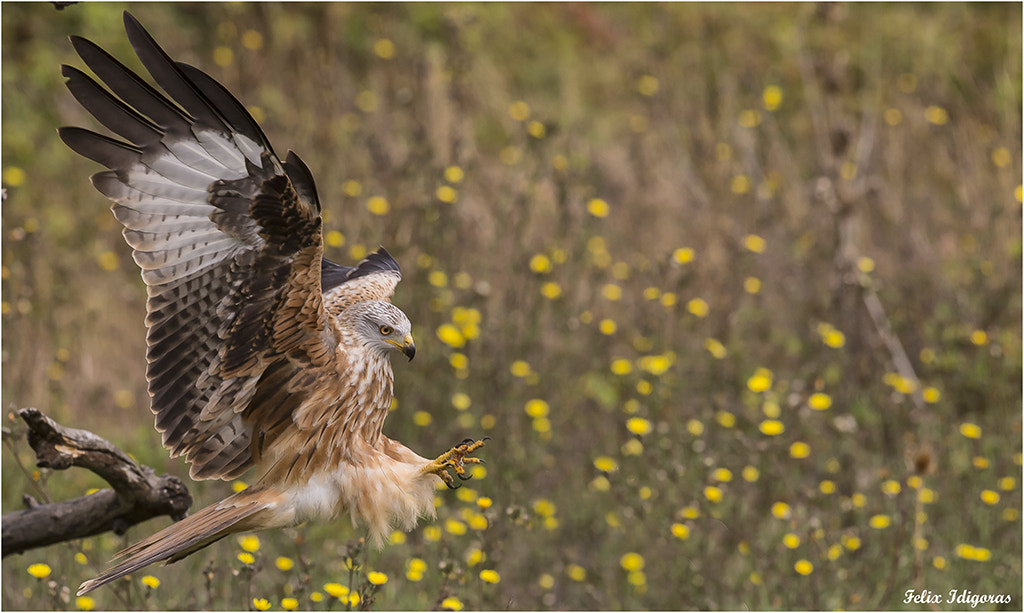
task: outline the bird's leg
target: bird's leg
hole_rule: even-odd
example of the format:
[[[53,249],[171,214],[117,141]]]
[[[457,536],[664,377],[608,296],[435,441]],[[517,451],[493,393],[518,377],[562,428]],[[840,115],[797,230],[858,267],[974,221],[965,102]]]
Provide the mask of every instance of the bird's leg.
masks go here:
[[[484,460],[473,457],[466,457],[471,453],[484,445],[491,437],[487,436],[480,440],[467,439],[441,455],[421,469],[422,474],[434,474],[440,477],[450,489],[457,489],[458,487],[448,470],[449,468],[463,481],[467,480],[472,477],[466,473],[464,464],[483,464]]]

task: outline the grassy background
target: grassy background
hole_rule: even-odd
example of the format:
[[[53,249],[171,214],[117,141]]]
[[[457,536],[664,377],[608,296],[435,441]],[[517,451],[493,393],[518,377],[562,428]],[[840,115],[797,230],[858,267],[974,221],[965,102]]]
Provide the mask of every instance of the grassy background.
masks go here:
[[[1021,5],[965,5],[287,4],[141,4],[129,7],[173,57],[207,69],[251,108],[280,152],[297,149],[318,178],[332,259],[347,263],[383,243],[406,269],[394,301],[410,315],[420,351],[413,364],[396,364],[398,406],[384,430],[428,456],[466,437],[491,434],[486,470],[457,493],[438,492],[438,517],[380,551],[360,547],[348,520],[264,534],[251,564],[238,559],[241,543],[228,539],[174,566],[149,571],[163,582],[155,589],[132,579],[77,601],[72,589],[102,568],[112,552],[166,524],[166,518],[132,529],[126,539],[108,535],[3,559],[3,608],[254,608],[346,608],[335,582],[376,608],[605,609],[678,608],[903,608],[906,589],[1007,594],[1021,607]],[[95,125],[62,86],[59,63],[80,65],[65,37],[83,34],[137,68],[121,26],[121,4],[78,4],[58,12],[49,4],[3,4],[3,401],[6,412],[31,405],[69,425],[95,431],[159,470],[187,476],[187,466],[167,458],[149,418],[144,373],[144,287],[105,201],[85,179],[99,167],[67,150],[55,135],[57,125]],[[3,463],[3,511],[19,509],[22,495],[69,499],[103,483],[85,472],[38,473],[18,423],[9,419]],[[198,505],[210,504],[230,491],[231,483],[192,485]],[[25,569],[41,561],[52,574],[36,580]],[[383,572],[388,582],[371,588],[368,571]]]

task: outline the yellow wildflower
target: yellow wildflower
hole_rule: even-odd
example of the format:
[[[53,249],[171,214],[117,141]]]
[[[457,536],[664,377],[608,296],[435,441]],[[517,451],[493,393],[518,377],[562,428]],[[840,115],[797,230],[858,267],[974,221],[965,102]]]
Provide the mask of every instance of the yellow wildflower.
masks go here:
[[[733,476],[731,471],[729,469],[720,467],[711,472],[711,479],[716,481],[723,482],[730,482]]]
[[[381,38],[376,40],[373,46],[374,53],[379,57],[386,60],[394,57],[395,53],[395,48],[394,43],[389,39],[385,38]]]
[[[24,184],[28,174],[20,167],[12,166],[4,169],[2,176],[3,181],[12,187],[18,187]]]
[[[975,424],[966,422],[960,425],[959,430],[960,434],[968,438],[975,439],[980,438],[982,431],[981,427]]]
[[[946,124],[949,120],[948,112],[944,108],[934,105],[930,105],[925,110],[925,119],[931,124],[939,126]]]
[[[530,270],[536,273],[540,274],[549,273],[552,269],[552,264],[550,258],[543,254],[536,254],[530,259],[529,266]]]
[[[727,351],[724,345],[716,339],[710,337],[705,339],[704,346],[716,359],[722,359],[727,355]]]
[[[389,211],[390,205],[386,198],[379,196],[373,196],[368,199],[366,203],[366,207],[372,214],[380,216],[386,215]]]
[[[610,366],[612,372],[617,375],[625,375],[631,373],[633,369],[633,366],[630,360],[622,358],[618,358],[613,360]]]
[[[530,106],[525,102],[520,100],[512,103],[509,108],[509,116],[516,121],[522,122],[529,118],[530,114]]]
[[[814,568],[812,563],[805,559],[801,559],[795,563],[794,568],[800,575],[808,575],[812,572]]]
[[[808,404],[813,410],[823,411],[829,409],[832,405],[832,398],[827,394],[818,392],[811,395],[808,400]]]
[[[495,584],[500,581],[500,576],[498,572],[492,569],[486,569],[481,571],[479,575],[481,580],[488,583]]]
[[[764,238],[754,234],[749,234],[742,239],[743,246],[750,251],[754,253],[762,253],[766,247],[766,242]]]
[[[617,301],[621,299],[622,294],[622,290],[619,285],[612,283],[607,283],[602,288],[602,296],[609,301]]]
[[[771,389],[772,383],[772,373],[768,369],[760,368],[747,380],[747,386],[750,391],[757,393],[763,392]]]
[[[533,503],[533,508],[534,512],[543,517],[548,517],[553,516],[556,512],[556,505],[548,499],[539,499]]]
[[[238,538],[238,544],[244,551],[252,553],[258,551],[260,547],[260,541],[258,537],[254,535],[246,535]]]
[[[599,470],[606,473],[614,472],[618,470],[618,463],[613,458],[606,456],[600,456],[594,460],[594,466]]]
[[[686,264],[693,260],[695,253],[693,248],[687,247],[675,249],[672,255],[672,260],[679,264]]]
[[[796,441],[790,447],[790,456],[796,459],[802,459],[807,457],[810,455],[811,449],[807,443],[800,441]]]
[[[689,538],[690,534],[690,528],[684,524],[680,523],[673,523],[671,526],[671,532],[674,537],[680,540],[685,540]]]
[[[547,402],[541,399],[535,399],[528,400],[525,406],[525,411],[528,416],[536,418],[546,417],[549,413],[549,406]]]
[[[456,201],[458,194],[457,190],[448,185],[442,185],[436,188],[435,195],[439,201],[450,204]]]
[[[451,534],[457,536],[464,535],[467,531],[467,527],[465,523],[453,518],[448,518],[445,522],[445,530]]]
[[[541,287],[541,294],[546,298],[552,300],[556,299],[561,296],[562,290],[561,286],[557,282],[547,281]]]
[[[453,165],[446,168],[444,172],[444,176],[445,180],[451,183],[460,183],[464,177],[464,171],[458,166]]]
[[[462,348],[466,343],[466,339],[463,334],[458,328],[451,324],[446,323],[439,326],[436,331],[437,338],[449,346],[455,348]]]
[[[638,79],[636,85],[637,91],[642,95],[648,97],[654,96],[659,91],[660,87],[658,79],[651,75],[645,74]]]
[[[629,431],[639,436],[643,436],[649,433],[654,429],[650,421],[646,419],[637,417],[634,417],[627,420],[626,426]]]
[[[587,570],[578,564],[569,564],[566,568],[567,575],[574,581],[581,582],[585,580],[587,576]]]
[[[599,218],[603,218],[607,217],[610,211],[610,208],[608,204],[605,200],[598,198],[594,198],[587,202],[587,211],[593,216]]]
[[[771,112],[777,110],[781,103],[783,98],[782,89],[776,85],[769,85],[763,90],[762,97],[762,104],[765,109]]]
[[[845,335],[840,331],[833,328],[823,335],[822,341],[828,346],[832,348],[842,348],[845,344]]]
[[[690,300],[687,304],[687,308],[689,312],[697,317],[703,318],[709,313],[709,306],[707,302],[698,297]]]
[[[629,572],[642,570],[644,568],[645,562],[641,554],[633,552],[630,552],[623,555],[620,559],[620,564],[623,569]]]
[[[331,583],[324,584],[323,589],[329,595],[336,598],[343,598],[349,594],[349,587],[333,582]]]

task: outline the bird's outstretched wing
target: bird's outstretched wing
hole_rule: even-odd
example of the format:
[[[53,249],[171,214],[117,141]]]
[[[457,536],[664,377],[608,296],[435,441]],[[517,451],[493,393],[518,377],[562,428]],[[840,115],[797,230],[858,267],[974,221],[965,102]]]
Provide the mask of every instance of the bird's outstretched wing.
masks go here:
[[[322,288],[328,288],[328,302],[389,298],[400,276],[397,263],[383,248],[352,269],[323,260],[320,204],[309,168],[292,152],[280,161],[256,121],[224,87],[197,68],[171,60],[133,16],[123,14],[128,37],[142,63],[167,97],[90,41],[72,36],[73,48],[109,91],[77,68],[62,66],[71,93],[99,122],[125,140],[111,138],[80,128],[60,128],[60,135],[69,148],[111,169],[92,176],[93,185],[110,199],[148,287],[148,380],[156,426],[173,455],[186,455],[194,478],[235,478],[251,466],[264,433],[288,425],[292,412],[321,379],[337,372],[337,340]]]

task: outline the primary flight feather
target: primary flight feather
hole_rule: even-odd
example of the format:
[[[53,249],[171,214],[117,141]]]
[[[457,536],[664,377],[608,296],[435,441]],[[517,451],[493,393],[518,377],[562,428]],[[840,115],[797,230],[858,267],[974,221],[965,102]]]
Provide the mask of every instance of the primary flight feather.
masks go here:
[[[132,48],[165,96],[89,40],[72,36],[73,48],[106,88],[77,68],[62,66],[69,90],[81,105],[120,140],[75,127],[60,128],[59,135],[72,150],[109,168],[91,177],[95,187],[114,202],[113,209],[147,286],[147,376],[155,424],[172,456],[184,455],[195,479],[233,479],[254,468],[253,485],[180,521],[119,553],[125,559],[80,587],[79,595],[158,561],[175,561],[231,533],[286,526],[348,513],[379,543],[395,528],[412,529],[420,516],[434,515],[433,490],[438,478],[454,488],[451,473],[465,479],[464,464],[481,461],[468,456],[485,442],[467,440],[431,461],[381,433],[392,399],[391,353],[398,350],[411,360],[416,351],[407,316],[389,301],[401,276],[399,265],[383,247],[352,268],[324,260],[319,199],[309,169],[292,151],[281,161],[255,120],[223,86],[197,68],[173,61],[127,11],[123,19]]]

